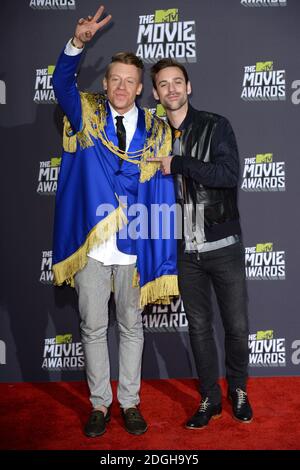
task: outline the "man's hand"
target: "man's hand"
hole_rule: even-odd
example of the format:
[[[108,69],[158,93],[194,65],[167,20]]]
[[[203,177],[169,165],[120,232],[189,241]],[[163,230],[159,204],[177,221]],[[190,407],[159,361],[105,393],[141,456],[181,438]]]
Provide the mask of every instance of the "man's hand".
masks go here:
[[[98,21],[102,15],[105,6],[101,6],[97,11],[93,17],[89,16],[86,18],[82,18],[79,20],[75,30],[75,33],[72,41],[75,46],[79,48],[82,48],[86,42],[90,41],[98,30],[102,29],[106,24],[108,24],[112,17],[111,14],[107,16],[99,22]]]
[[[173,156],[169,156],[167,157],[151,158],[147,158],[147,162],[159,162],[161,167],[161,170],[163,175],[167,175],[171,174],[171,162],[173,158]]]

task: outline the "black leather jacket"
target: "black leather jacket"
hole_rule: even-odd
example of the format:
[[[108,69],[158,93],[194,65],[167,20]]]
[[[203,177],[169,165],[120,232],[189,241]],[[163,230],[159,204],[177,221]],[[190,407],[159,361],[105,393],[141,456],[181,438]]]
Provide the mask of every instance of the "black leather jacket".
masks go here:
[[[180,156],[174,156],[171,165],[171,173],[183,176],[177,180],[178,189],[177,194],[179,204],[189,204],[192,209],[191,220],[195,220],[196,204],[204,204],[204,228],[206,241],[215,241],[233,235],[241,234],[237,204],[237,188],[239,173],[239,159],[236,141],[231,125],[227,119],[216,114],[195,110],[189,105],[187,116],[179,129],[183,132],[180,138]]]

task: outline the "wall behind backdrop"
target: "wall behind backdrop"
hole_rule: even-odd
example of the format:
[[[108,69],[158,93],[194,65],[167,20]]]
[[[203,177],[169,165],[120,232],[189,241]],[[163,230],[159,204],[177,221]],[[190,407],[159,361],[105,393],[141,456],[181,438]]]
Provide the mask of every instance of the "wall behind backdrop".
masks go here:
[[[86,47],[78,78],[79,88],[99,91],[105,67],[114,53],[120,50],[133,50],[146,62],[145,87],[139,104],[155,109],[148,72],[152,62],[171,55],[186,65],[193,86],[192,103],[197,108],[225,115],[232,122],[240,149],[241,171],[239,201],[244,237],[251,334],[249,338],[250,354],[250,374],[258,376],[283,375],[300,375],[299,253],[299,219],[298,212],[300,167],[299,150],[300,58],[297,47],[300,42],[300,0],[157,0],[131,1],[111,0],[106,2],[106,10],[113,15],[113,22]],[[1,199],[2,203],[0,309],[0,381],[80,380],[84,377],[76,294],[70,287],[54,288],[52,284],[52,236],[54,205],[61,151],[62,115],[55,100],[51,80],[57,57],[74,30],[77,20],[95,12],[99,6],[98,0],[9,0],[1,2],[0,118],[1,122]],[[143,369],[143,378],[190,377],[196,375],[188,337],[184,307],[179,299],[169,307],[148,307],[144,313],[145,333],[145,347]],[[112,299],[109,336],[113,379],[117,377],[117,334]],[[216,331],[222,362],[224,357],[222,329],[216,314]],[[220,372],[224,374],[223,366],[220,362]]]

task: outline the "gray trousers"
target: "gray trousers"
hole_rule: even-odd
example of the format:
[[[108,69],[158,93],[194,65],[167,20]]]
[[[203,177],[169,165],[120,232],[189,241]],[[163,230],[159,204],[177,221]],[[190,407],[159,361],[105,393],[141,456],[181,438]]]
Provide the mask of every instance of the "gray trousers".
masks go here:
[[[121,407],[126,408],[139,404],[139,395],[141,376],[141,364],[143,348],[143,336],[142,311],[139,307],[139,288],[132,288],[134,265],[113,265],[105,266],[100,262],[88,257],[88,262],[84,269],[78,272],[75,277],[75,287],[78,294],[81,321],[80,325],[82,342],[85,356],[87,380],[90,392],[90,399],[94,408],[102,405],[108,407],[112,401],[112,393],[110,381],[110,368],[107,339],[108,321],[108,302],[111,294],[112,276],[114,283],[114,292],[116,308],[116,315],[119,332],[119,377],[117,397]]]

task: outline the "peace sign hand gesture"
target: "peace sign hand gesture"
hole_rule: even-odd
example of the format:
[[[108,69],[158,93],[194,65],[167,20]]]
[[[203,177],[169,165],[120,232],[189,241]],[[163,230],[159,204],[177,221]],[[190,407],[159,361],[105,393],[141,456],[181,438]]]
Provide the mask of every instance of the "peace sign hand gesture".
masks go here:
[[[73,39],[73,42],[76,47],[81,48],[83,47],[85,43],[90,41],[98,30],[102,29],[105,25],[109,23],[112,17],[111,14],[107,16],[99,22],[98,21],[102,15],[104,10],[104,6],[100,6],[100,7],[97,11],[94,16],[89,16],[86,18],[82,18],[78,21]]]

